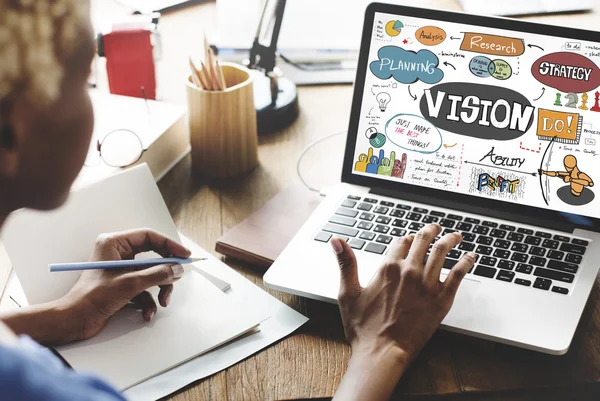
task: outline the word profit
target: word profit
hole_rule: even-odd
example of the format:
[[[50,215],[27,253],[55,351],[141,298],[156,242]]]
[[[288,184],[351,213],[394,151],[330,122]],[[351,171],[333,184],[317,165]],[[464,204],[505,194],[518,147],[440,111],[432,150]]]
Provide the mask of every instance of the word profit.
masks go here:
[[[484,173],[479,175],[478,184],[478,191],[482,191],[486,187],[493,191],[499,190],[500,193],[507,192],[511,193],[515,193],[517,186],[520,182],[520,180],[508,180],[500,176],[496,178],[491,177],[488,173]]]

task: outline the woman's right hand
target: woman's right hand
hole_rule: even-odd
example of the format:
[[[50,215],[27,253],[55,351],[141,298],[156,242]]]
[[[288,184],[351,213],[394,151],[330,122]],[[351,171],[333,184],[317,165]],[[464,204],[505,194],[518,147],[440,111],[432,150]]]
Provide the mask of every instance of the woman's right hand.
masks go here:
[[[16,342],[17,341],[17,337],[1,320],[0,322],[0,346],[4,346],[12,344]]]
[[[455,233],[446,235],[433,245],[430,257],[424,262],[430,245],[443,229],[436,224],[426,226],[415,235],[400,238],[391,245],[384,263],[366,288],[359,284],[356,258],[350,246],[344,241],[334,238],[331,243],[339,263],[341,278],[338,300],[346,336],[352,347],[353,353],[348,372],[337,394],[342,399],[387,399],[404,371],[429,340],[451,308],[456,293],[463,278],[474,264],[476,257],[474,253],[467,253],[450,271],[444,283],[440,282],[440,273],[448,252],[462,241],[462,235]],[[356,369],[356,377],[348,378],[353,375]],[[364,370],[371,371],[367,376]]]

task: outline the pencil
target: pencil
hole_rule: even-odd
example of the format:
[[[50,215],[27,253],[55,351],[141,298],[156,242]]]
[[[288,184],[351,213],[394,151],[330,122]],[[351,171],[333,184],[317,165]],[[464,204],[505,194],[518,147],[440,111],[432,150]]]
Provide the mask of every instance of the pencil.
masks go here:
[[[199,87],[203,89],[206,89],[204,85],[202,83],[200,79],[200,77],[196,68],[190,56],[189,59],[189,63],[191,71],[191,77],[194,84]]]
[[[201,62],[202,71],[201,69],[200,72],[204,77],[207,83],[207,89],[212,91],[216,89],[214,85],[210,75],[211,75],[210,72],[204,63],[205,62]]]
[[[197,70],[198,76],[202,84],[204,89],[207,90],[209,89],[209,84],[208,86],[207,80],[203,72],[199,70]]]
[[[198,87],[200,87],[205,90],[209,90],[209,88],[205,78],[203,74],[198,70],[190,57],[189,59],[190,67],[192,70],[192,76],[193,80],[195,78],[198,83],[195,82]]]
[[[83,270],[108,270],[132,268],[140,269],[152,267],[164,264],[189,264],[205,260],[207,258],[153,258],[155,259],[135,260],[124,260],[108,261],[92,262],[76,263],[50,264],[49,268],[51,272],[80,271]]]
[[[205,52],[204,56],[204,61],[208,63],[210,59],[210,47],[207,38],[206,32],[204,32],[204,48]]]
[[[218,77],[219,78],[222,90],[228,89],[227,88],[222,68],[217,58],[215,61]]]
[[[203,71],[204,71],[210,86],[212,87],[212,90],[219,90],[219,87],[215,79],[216,78],[213,74],[213,62],[211,49],[208,42],[206,32],[204,32],[204,46],[205,56],[204,61],[206,65],[203,66]]]
[[[215,64],[215,60],[216,58],[211,48],[209,48],[209,58],[208,62],[211,73],[211,76],[213,80],[213,85],[215,89],[219,91],[223,89],[221,86],[216,69]]]

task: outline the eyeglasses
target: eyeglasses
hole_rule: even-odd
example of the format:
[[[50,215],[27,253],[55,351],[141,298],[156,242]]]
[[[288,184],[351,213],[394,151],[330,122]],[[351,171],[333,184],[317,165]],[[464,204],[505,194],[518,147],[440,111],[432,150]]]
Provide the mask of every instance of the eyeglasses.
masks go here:
[[[90,152],[84,166],[91,167],[97,165],[100,159],[110,167],[122,168],[131,166],[140,160],[145,149],[139,136],[132,131],[127,129],[118,129],[108,133],[102,140],[97,140],[96,147],[97,152],[96,157]]]

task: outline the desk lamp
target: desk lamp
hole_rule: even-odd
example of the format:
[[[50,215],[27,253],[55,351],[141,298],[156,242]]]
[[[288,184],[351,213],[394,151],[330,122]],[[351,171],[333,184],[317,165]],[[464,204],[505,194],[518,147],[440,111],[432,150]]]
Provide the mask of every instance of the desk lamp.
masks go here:
[[[299,110],[296,84],[284,77],[280,69],[276,66],[277,46],[286,4],[286,0],[266,0],[264,6],[254,42],[250,52],[250,58],[247,62],[248,67],[253,71],[254,81],[254,96],[257,113],[258,134],[276,131],[288,126],[296,120]]]

